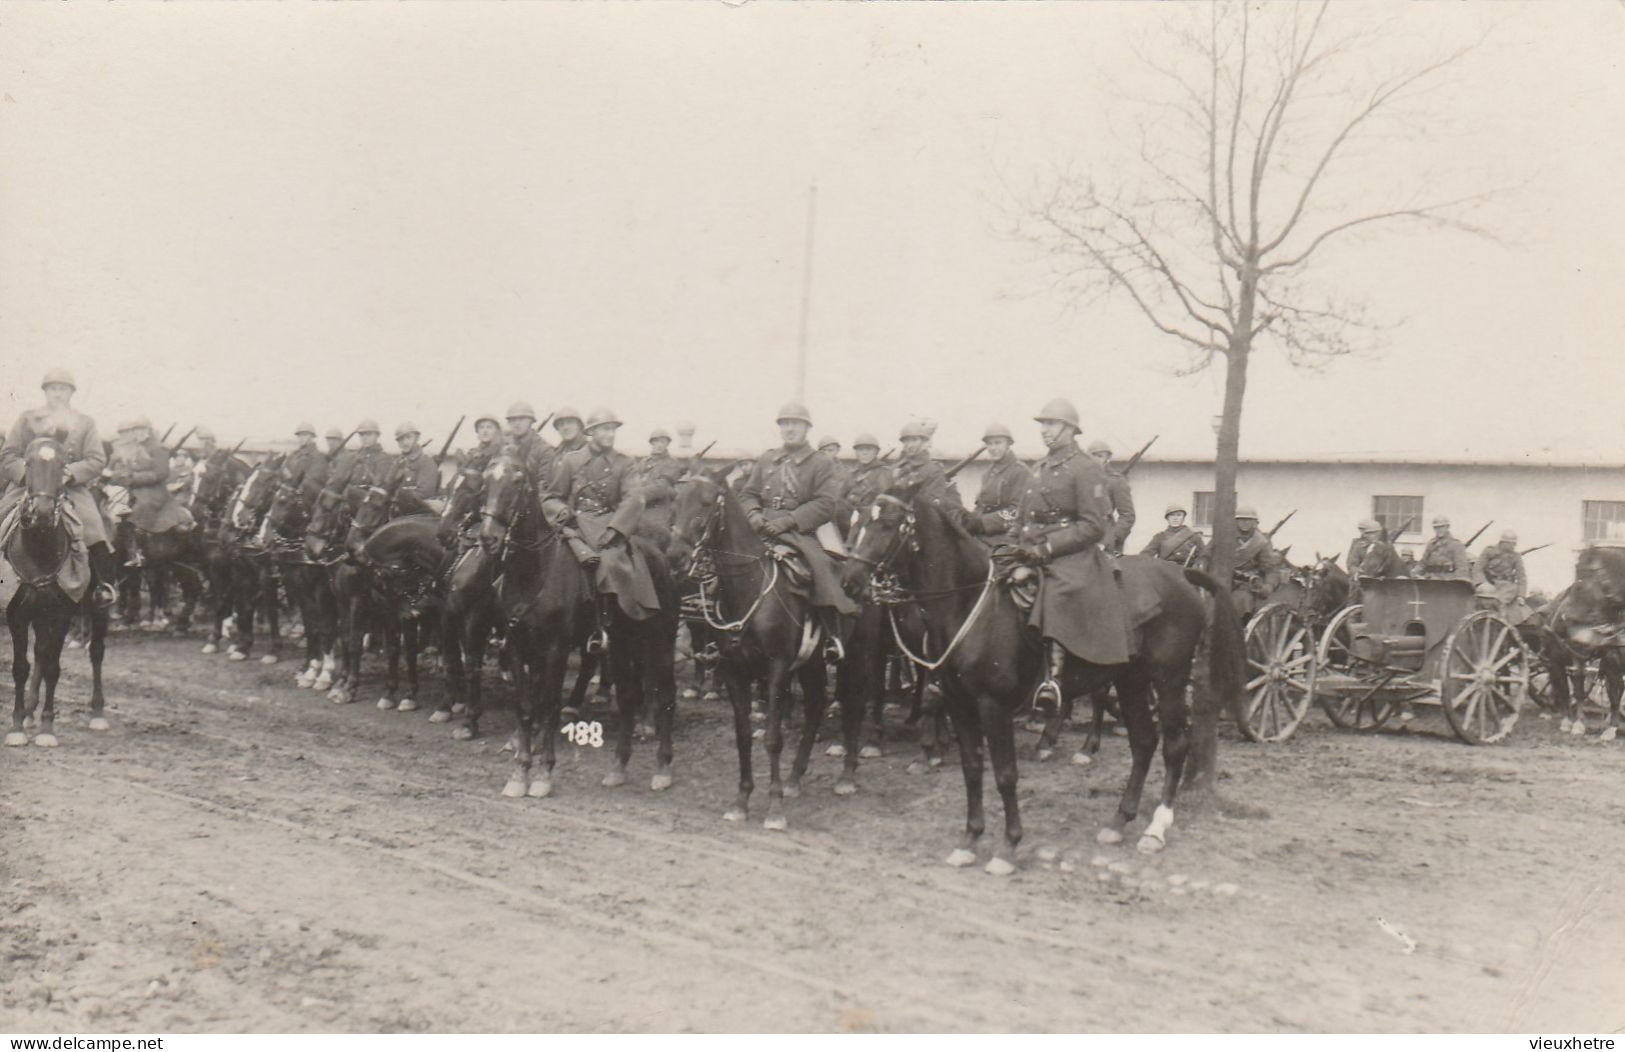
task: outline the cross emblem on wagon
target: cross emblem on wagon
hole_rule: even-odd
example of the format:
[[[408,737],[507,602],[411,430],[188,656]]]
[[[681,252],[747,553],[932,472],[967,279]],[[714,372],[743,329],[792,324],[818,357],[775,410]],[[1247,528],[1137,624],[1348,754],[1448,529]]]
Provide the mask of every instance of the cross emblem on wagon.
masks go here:
[[[1413,592],[1414,598],[1408,604],[1412,609],[1411,619],[1415,620],[1421,620],[1420,616],[1421,611],[1425,604],[1421,598],[1419,592]]]

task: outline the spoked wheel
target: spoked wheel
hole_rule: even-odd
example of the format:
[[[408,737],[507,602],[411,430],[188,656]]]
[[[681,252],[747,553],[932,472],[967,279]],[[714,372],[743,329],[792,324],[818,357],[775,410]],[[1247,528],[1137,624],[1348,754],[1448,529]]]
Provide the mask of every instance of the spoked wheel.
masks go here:
[[[1491,611],[1474,611],[1458,623],[1446,642],[1440,673],[1440,695],[1445,714],[1456,735],[1469,744],[1488,744],[1503,740],[1515,724],[1529,688],[1530,672],[1528,655],[1513,626]]]
[[[1298,610],[1286,603],[1271,603],[1260,609],[1247,624],[1245,634],[1249,681],[1245,719],[1240,722],[1240,730],[1250,741],[1277,742],[1289,739],[1309,710],[1313,698],[1317,660],[1312,628]]]
[[[1321,686],[1319,694],[1321,706],[1335,725],[1346,730],[1369,731],[1380,728],[1393,714],[1397,707],[1396,700],[1383,688],[1390,677],[1381,667],[1358,658],[1353,651],[1354,625],[1363,617],[1363,606],[1353,605],[1338,612],[1322,634],[1317,653]]]

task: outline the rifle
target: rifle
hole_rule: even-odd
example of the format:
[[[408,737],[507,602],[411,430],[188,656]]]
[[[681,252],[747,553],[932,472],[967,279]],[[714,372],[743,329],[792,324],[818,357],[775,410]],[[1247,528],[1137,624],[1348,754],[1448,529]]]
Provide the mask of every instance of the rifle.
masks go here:
[[[177,443],[173,446],[168,448],[168,452],[172,455],[181,449],[185,443],[192,435],[196,430],[195,426],[187,431]],[[166,432],[165,438],[168,437]]]
[[[170,424],[168,427],[164,428],[164,433],[158,436],[158,441],[163,442],[169,442],[169,436],[175,433],[176,424]]]
[[[691,464],[692,463],[703,461],[704,456],[715,446],[717,440],[713,440],[705,447],[689,458]]]
[[[1495,520],[1491,519],[1482,526],[1469,538],[1464,543],[1464,547],[1470,547],[1476,539],[1484,533]]]
[[[1272,529],[1266,531],[1265,536],[1273,540],[1274,535],[1293,517],[1297,514],[1298,509],[1294,509],[1276,523]]]
[[[359,433],[359,429],[355,429],[350,432],[336,448],[331,455],[336,456],[338,452],[342,451],[348,443],[355,435]]]
[[[535,425],[534,430],[540,433],[550,421],[551,422],[556,414],[556,412],[551,412],[541,421]]]
[[[225,460],[229,463],[239,452],[246,441],[246,436],[238,441],[234,447],[226,454]]]
[[[884,462],[892,457],[897,452],[897,447],[894,446],[878,459],[877,463],[880,462]]]
[[[1395,530],[1389,531],[1385,538],[1385,542],[1391,544],[1395,542],[1397,538],[1409,529],[1416,517],[1414,515],[1409,517]]]
[[[1154,435],[1152,439],[1148,440],[1132,457],[1121,470],[1121,474],[1126,476],[1141,459],[1149,449],[1158,439],[1161,435]]]
[[[1520,552],[1520,556],[1527,555],[1551,546],[1551,542],[1525,549]]]
[[[439,463],[445,459],[456,436],[466,419],[466,414],[459,418],[445,441],[440,452],[436,458],[436,462]]]
[[[956,464],[945,472],[945,477],[950,480],[987,450],[987,446],[981,446],[974,452]]]

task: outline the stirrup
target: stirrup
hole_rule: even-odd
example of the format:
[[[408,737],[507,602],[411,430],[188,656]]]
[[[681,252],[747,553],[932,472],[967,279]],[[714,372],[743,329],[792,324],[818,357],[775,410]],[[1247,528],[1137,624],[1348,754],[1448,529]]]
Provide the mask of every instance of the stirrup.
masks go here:
[[[598,627],[588,638],[585,649],[586,653],[595,655],[603,652],[607,649],[609,640],[607,630]]]
[[[1061,704],[1061,691],[1059,683],[1053,678],[1047,676],[1036,688],[1033,696],[1032,703],[1036,714],[1047,720],[1058,712]]]
[[[99,582],[92,587],[91,597],[93,606],[98,609],[109,609],[117,602],[117,591],[111,584],[104,582]]]
[[[846,655],[843,643],[838,636],[826,633],[826,640],[824,648],[824,656],[826,661],[833,663],[838,663],[844,660]]]

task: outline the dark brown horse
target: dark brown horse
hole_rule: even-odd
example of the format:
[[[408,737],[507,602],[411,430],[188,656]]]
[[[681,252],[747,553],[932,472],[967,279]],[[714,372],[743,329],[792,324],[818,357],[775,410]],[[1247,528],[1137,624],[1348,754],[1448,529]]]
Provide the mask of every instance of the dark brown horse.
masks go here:
[[[814,613],[777,553],[757,537],[736,497],[723,480],[726,470],[692,474],[677,487],[673,539],[689,553],[680,573],[704,583],[705,620],[720,638],[720,670],[733,710],[740,773],[736,802],[723,816],[730,821],[745,821],[754,784],[752,770],[751,685],[763,679],[767,687],[767,723],[765,741],[770,763],[769,800],[763,827],[774,830],[787,828],[782,799],[798,795],[826,708],[827,670],[823,657],[807,648],[807,626]],[[843,704],[844,767],[833,788],[838,796],[857,792],[856,775],[863,712],[860,704]],[[781,780],[781,758],[792,674],[800,681],[803,709],[801,736],[787,783]]]
[[[445,579],[443,631],[447,674],[446,699],[430,717],[432,722],[448,722],[459,713],[464,722],[452,732],[459,741],[477,738],[484,707],[482,667],[486,650],[498,625],[495,587],[496,567],[479,542],[477,531],[484,495],[483,468],[466,464],[452,480],[439,521],[439,541],[451,551],[451,564]]]
[[[997,876],[1012,872],[1022,831],[1018,807],[1014,715],[1029,702],[1044,672],[1043,648],[1027,627],[1027,615],[1002,581],[988,549],[963,529],[953,509],[915,498],[910,486],[885,495],[866,514],[855,542],[850,578],[868,572],[891,575],[921,613],[927,627],[927,647],[912,657],[933,669],[943,689],[959,742],[969,807],[964,839],[947,859],[952,866],[971,865],[985,825],[982,809],[982,745],[987,742],[1005,812],[1005,838],[986,868]],[[1165,843],[1189,748],[1189,708],[1186,691],[1199,641],[1207,634],[1212,689],[1236,709],[1243,703],[1245,671],[1241,626],[1224,590],[1208,575],[1149,557],[1126,556],[1125,579],[1155,590],[1161,610],[1138,630],[1138,656],[1125,665],[1097,666],[1067,655],[1060,677],[1064,694],[1078,696],[1108,684],[1115,689],[1129,733],[1133,766],[1114,815],[1097,837],[1103,843],[1117,843],[1138,812],[1142,790],[1161,730],[1166,774],[1161,802],[1139,841],[1141,851],[1159,851]]]
[[[1625,548],[1593,544],[1582,552],[1577,562],[1575,582],[1519,629],[1526,639],[1533,635],[1548,671],[1548,679],[1570,733],[1583,736],[1586,729],[1582,706],[1586,693],[1584,679],[1587,661],[1596,660],[1608,696],[1608,721],[1599,736],[1604,742],[1617,739],[1622,699],[1625,694]]]
[[[589,575],[566,544],[543,522],[534,483],[518,458],[504,452],[485,471],[480,542],[501,569],[497,601],[509,646],[519,715],[513,771],[502,795],[544,797],[552,793],[556,743],[563,698],[563,682],[571,652],[580,649],[597,625],[596,595]],[[651,790],[664,790],[672,785],[672,735],[677,701],[673,664],[679,601],[663,553],[648,541],[634,536],[623,541],[637,546],[651,573],[660,607],[656,615],[635,621],[615,605],[611,619],[608,659],[617,710],[616,763],[602,781],[607,787],[625,784],[636,721],[646,699],[654,714],[658,745]],[[534,739],[540,731],[542,742],[540,764],[535,760]]]
[[[297,483],[284,477],[278,486],[265,520],[264,542],[270,550],[284,588],[300,615],[305,647],[304,663],[295,676],[296,686],[324,692],[331,688],[337,669],[338,608],[329,566],[310,557],[305,541],[322,483],[313,479]]]
[[[217,652],[223,635],[222,624],[230,612],[232,591],[229,535],[225,533],[229,509],[252,471],[246,463],[222,452],[198,462],[193,469],[193,481],[189,508],[196,522],[201,549],[201,562],[206,584],[203,603],[210,630],[203,652],[211,654]]]
[[[35,745],[54,748],[55,693],[61,670],[61,656],[70,624],[79,613],[87,616],[90,628],[89,649],[93,676],[90,730],[107,731],[102,669],[109,614],[92,603],[88,558],[75,551],[67,517],[71,513],[65,498],[66,460],[64,446],[53,438],[37,438],[25,451],[25,494],[0,540],[5,557],[19,577],[19,586],[7,606],[6,617],[12,635],[15,696],[11,730],[4,739],[7,746],[27,745],[26,724],[39,712]],[[71,559],[78,563],[78,599],[63,590],[60,575]],[[30,635],[34,645],[34,664],[28,658]],[[43,709],[39,691],[44,686]]]
[[[235,661],[248,660],[254,647],[256,614],[264,618],[270,634],[270,652],[262,656],[262,663],[275,663],[280,631],[279,584],[272,553],[265,535],[266,517],[279,485],[284,455],[280,454],[256,464],[231,503],[219,536],[230,558],[229,578],[236,637],[228,647],[228,658]]]

